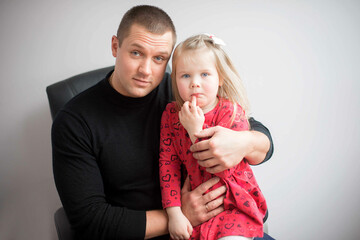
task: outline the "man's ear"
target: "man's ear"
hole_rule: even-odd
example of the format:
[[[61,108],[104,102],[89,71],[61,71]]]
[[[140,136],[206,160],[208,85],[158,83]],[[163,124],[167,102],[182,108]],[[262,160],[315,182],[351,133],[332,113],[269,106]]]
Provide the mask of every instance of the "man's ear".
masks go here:
[[[116,36],[114,35],[112,36],[111,45],[112,53],[113,57],[116,57],[117,55],[117,51],[119,47],[119,42]]]

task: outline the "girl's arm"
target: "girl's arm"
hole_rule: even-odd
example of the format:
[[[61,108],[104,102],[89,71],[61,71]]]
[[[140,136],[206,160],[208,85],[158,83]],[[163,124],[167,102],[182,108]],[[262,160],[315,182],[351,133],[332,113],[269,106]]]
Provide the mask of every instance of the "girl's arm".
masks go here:
[[[169,232],[172,239],[189,239],[191,235],[193,230],[192,226],[190,222],[184,215],[180,207],[170,207],[166,209],[169,219]]]
[[[181,183],[181,161],[177,156],[174,144],[175,138],[173,124],[178,122],[178,118],[174,112],[174,104],[169,104],[163,114],[161,119],[160,144],[159,172],[160,176],[160,182],[162,197],[162,201],[163,207],[167,210],[163,211],[158,210],[152,211],[147,211],[146,215],[147,219],[146,232],[146,238],[150,238],[164,234],[165,234],[168,228],[170,234],[173,239],[189,239],[192,232],[192,227],[188,219],[183,214],[180,207],[181,203],[180,187]]]
[[[197,141],[197,137],[194,135],[201,132],[205,119],[204,113],[203,112],[200,107],[199,108],[196,104],[196,97],[193,97],[191,102],[186,101],[179,112],[179,118],[180,122],[186,130],[193,144]]]

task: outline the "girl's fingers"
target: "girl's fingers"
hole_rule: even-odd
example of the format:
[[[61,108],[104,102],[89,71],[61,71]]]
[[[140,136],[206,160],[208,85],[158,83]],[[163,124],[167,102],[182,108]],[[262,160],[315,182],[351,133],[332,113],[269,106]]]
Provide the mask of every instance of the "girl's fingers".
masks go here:
[[[189,108],[191,108],[189,106],[190,104],[187,100],[183,105],[181,111],[184,111],[184,113],[189,112]]]
[[[195,96],[193,96],[191,100],[191,105],[192,111],[195,111],[196,109],[197,100]]]
[[[202,110],[198,105],[197,107],[197,113],[201,116],[203,114]]]

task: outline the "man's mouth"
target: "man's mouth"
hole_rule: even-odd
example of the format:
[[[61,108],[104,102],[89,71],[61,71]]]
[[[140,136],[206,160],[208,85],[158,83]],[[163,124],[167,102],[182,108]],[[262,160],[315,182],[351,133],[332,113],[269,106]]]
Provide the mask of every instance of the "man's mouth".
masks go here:
[[[137,85],[142,86],[146,86],[150,84],[151,82],[151,81],[143,79],[137,78],[133,78],[133,79]]]

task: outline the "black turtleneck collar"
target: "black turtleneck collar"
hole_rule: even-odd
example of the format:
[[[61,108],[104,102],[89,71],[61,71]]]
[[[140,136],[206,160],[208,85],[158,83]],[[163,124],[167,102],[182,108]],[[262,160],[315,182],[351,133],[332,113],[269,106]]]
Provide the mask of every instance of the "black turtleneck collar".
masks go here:
[[[109,81],[110,77],[113,72],[114,71],[110,71],[107,75],[102,81],[101,85],[103,86],[105,91],[106,97],[108,100],[117,105],[120,105],[124,107],[131,107],[144,105],[150,102],[152,98],[156,95],[156,91],[157,92],[159,87],[157,87],[152,91],[150,93],[143,97],[136,98],[132,97],[128,97],[123,95],[114,89],[111,85]]]

